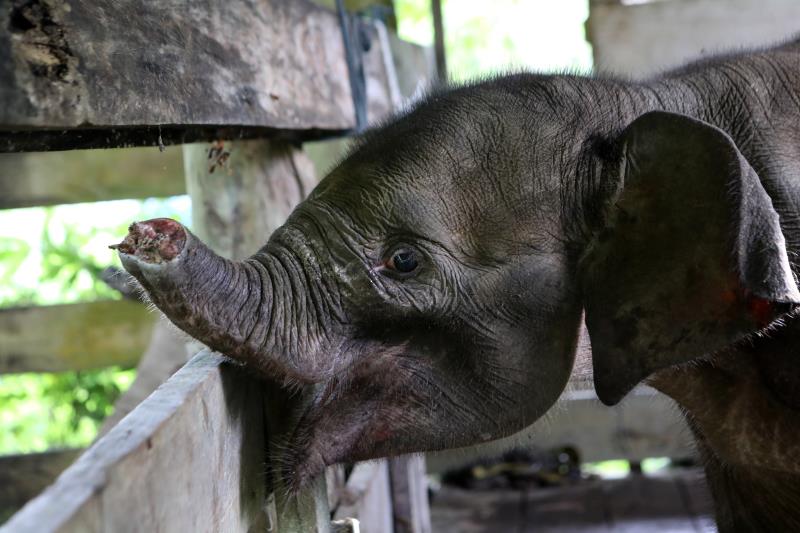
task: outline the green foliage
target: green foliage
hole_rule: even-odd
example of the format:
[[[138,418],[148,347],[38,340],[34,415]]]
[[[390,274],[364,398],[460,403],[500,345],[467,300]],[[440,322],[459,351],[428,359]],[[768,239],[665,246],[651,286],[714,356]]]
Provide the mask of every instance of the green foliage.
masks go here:
[[[0,238],[0,287],[8,287],[12,286],[12,278],[15,273],[22,265],[26,259],[31,249],[30,245],[22,239],[11,237]],[[35,297],[35,291],[31,288],[17,288],[13,297],[13,301],[18,305],[28,305],[34,301]],[[0,298],[0,305],[2,302],[2,298]]]
[[[94,438],[102,422],[113,410],[113,403],[134,379],[135,371],[115,368],[92,371],[56,373],[34,373],[0,376],[0,450],[0,454],[23,453],[42,451],[52,448],[82,447],[88,445]]]
[[[95,256],[86,253],[86,248],[96,232],[94,228],[80,227],[74,224],[63,225],[58,232],[54,230],[52,208],[46,208],[46,217],[41,239],[42,267],[39,283],[56,284],[62,298],[67,301],[82,301],[100,299],[117,299],[120,295],[101,281],[100,274],[106,265],[101,265]],[[125,229],[123,224],[113,229],[115,233],[125,235]]]
[[[630,473],[630,464],[628,460],[609,460],[592,463],[584,463],[581,468],[586,474],[595,475],[604,479],[617,479],[627,477]]]
[[[42,305],[119,298],[118,294],[103,283],[97,275],[106,267],[119,262],[107,245],[119,241],[127,232],[127,226],[131,221],[166,216],[182,221],[191,218],[188,209],[189,203],[186,197],[151,199],[143,202],[131,200],[0,211],[0,307],[14,307],[28,305]]]

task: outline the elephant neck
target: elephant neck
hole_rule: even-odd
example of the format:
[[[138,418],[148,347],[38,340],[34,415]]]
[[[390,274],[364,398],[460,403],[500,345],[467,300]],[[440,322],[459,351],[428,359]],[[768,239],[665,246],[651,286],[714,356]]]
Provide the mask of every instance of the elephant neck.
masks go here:
[[[699,452],[704,459],[707,482],[714,500],[716,522],[720,533],[733,533],[742,531],[771,533],[781,531],[800,531],[800,475],[766,469],[726,464],[715,455],[697,429],[693,427]]]
[[[608,139],[611,147],[617,135],[642,114],[652,111],[663,111],[687,115],[717,127],[729,135],[750,166],[754,169],[780,217],[789,256],[800,253],[800,180],[797,143],[800,128],[800,39],[779,47],[704,60],[642,82],[628,82],[599,80],[597,103],[608,108],[601,113],[603,127],[599,137]],[[796,275],[800,276],[800,264],[791,264]],[[591,125],[585,130],[590,137],[596,134]],[[589,123],[599,123],[596,118]]]

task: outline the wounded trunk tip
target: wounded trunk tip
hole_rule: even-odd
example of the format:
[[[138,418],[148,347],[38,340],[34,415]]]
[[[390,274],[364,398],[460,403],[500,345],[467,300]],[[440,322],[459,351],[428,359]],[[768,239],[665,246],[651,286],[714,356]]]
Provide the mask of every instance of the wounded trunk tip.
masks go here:
[[[183,249],[186,242],[186,232],[183,226],[176,221],[165,218],[160,218],[139,222],[135,222],[130,225],[128,234],[121,243],[108,246],[112,249],[118,250],[122,253],[134,256],[145,262],[155,264],[170,261],[179,255]]]

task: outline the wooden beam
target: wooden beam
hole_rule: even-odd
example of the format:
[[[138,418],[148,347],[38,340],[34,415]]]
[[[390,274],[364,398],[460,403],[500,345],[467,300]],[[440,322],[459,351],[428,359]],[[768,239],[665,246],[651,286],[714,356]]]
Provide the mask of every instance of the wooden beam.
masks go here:
[[[30,502],[0,529],[4,533],[22,533],[128,531],[224,531],[228,532],[265,531],[269,526],[263,503],[266,497],[263,473],[266,457],[260,397],[263,385],[235,366],[224,364],[221,358],[209,352],[201,352],[106,435],[95,443],[42,494]]]
[[[163,153],[156,148],[146,148],[36,153],[0,154],[0,209],[40,206],[134,198],[166,197],[185,193],[181,149],[169,146]]]
[[[394,533],[431,533],[431,523],[425,461],[422,455],[409,455],[389,459],[389,471],[390,475]]]
[[[128,301],[100,301],[88,303],[22,308],[0,309],[0,374],[24,372],[53,372],[99,368],[116,365],[127,367],[135,366],[148,343],[153,323],[157,316],[140,303]]]
[[[170,144],[203,140],[266,137],[304,139],[342,133],[354,127],[354,113],[340,27],[334,12],[305,0],[260,0],[252,2],[191,2],[187,0],[150,1],[36,0],[5,3],[0,8],[0,115],[0,152]],[[381,44],[372,31],[371,47],[363,56],[368,80],[383,68]],[[371,116],[384,116],[391,108],[389,99],[373,93],[368,96]]]
[[[757,2],[749,0],[696,0],[679,2],[661,1],[626,3],[616,0],[593,1],[590,5],[590,15],[586,23],[587,35],[593,49],[595,70],[640,79],[645,79],[670,69],[710,55],[772,45],[791,38],[799,31],[797,21],[800,16],[800,3],[789,0],[764,0]]]
[[[118,149],[27,153],[0,153],[0,209],[134,198],[164,197],[185,193],[182,153],[180,148],[168,146],[162,151],[155,147]],[[429,50],[403,41],[390,33],[388,39],[401,98],[408,98],[427,86],[433,78],[433,67]],[[319,177],[327,173],[345,150],[349,139],[339,139],[306,143],[304,147],[315,165]],[[388,94],[385,66],[371,60],[368,64],[368,92],[381,103],[373,107],[369,115],[373,122],[381,117],[377,114],[388,101],[382,93]],[[208,145],[201,145],[197,150],[207,150]]]
[[[0,524],[6,521],[10,516],[54,481],[58,475],[70,465],[77,457],[81,450],[55,450],[39,453],[16,455],[0,456]]]
[[[356,518],[365,532],[393,532],[393,524],[392,501],[390,487],[389,465],[386,459],[376,461],[364,462],[356,464],[347,480],[344,488],[339,495],[339,504],[334,514],[334,519],[343,520],[350,518]]]
[[[246,258],[263,246],[270,234],[282,224],[297,204],[309,193],[316,183],[313,164],[302,151],[284,142],[254,140],[225,143],[231,154],[222,169],[211,171],[205,147],[198,145],[184,145],[184,162],[187,186],[192,202],[192,226],[194,233],[219,254],[234,259]],[[271,463],[262,466],[271,494],[265,506],[268,510],[270,527],[280,533],[299,533],[309,531],[327,531],[331,524],[324,475],[316,480],[312,488],[304,490],[295,497],[288,496]],[[294,430],[292,413],[296,411],[302,396],[268,385],[263,387],[261,432],[268,436],[265,449],[270,450]]]

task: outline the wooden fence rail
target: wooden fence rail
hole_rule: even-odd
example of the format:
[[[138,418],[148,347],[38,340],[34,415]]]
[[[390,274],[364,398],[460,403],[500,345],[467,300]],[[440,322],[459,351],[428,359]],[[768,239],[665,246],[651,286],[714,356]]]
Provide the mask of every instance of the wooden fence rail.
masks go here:
[[[157,144],[160,133],[162,142],[185,142],[217,135],[217,127],[236,128],[236,133],[263,136],[266,132],[313,130],[339,132],[353,127],[353,106],[339,25],[335,14],[306,0],[239,2],[204,1],[200,4],[176,0],[158,2],[77,0],[67,3],[39,1],[12,3],[10,8],[0,10],[0,42],[5,41],[0,61],[1,123],[18,129],[10,134],[0,135],[0,148],[9,151],[96,146],[120,147],[129,144]],[[72,135],[34,129],[38,128],[79,130]]]
[[[167,147],[162,151],[155,147],[136,147],[132,148],[20,153],[0,153],[0,209],[5,209],[127,199],[160,198],[186,194],[182,147]],[[332,139],[323,141],[304,143],[303,148],[309,156],[320,176],[326,173],[346,149],[347,139]],[[400,56],[401,60],[412,61],[419,52],[414,48],[403,48],[413,53]],[[208,149],[203,144],[201,150]]]
[[[53,372],[92,369],[118,365],[124,367],[134,367],[148,344],[153,323],[157,316],[140,303],[131,301],[100,301],[98,302],[22,308],[0,309],[0,374],[24,372]]]
[[[264,476],[265,442],[260,384],[235,367],[223,364],[222,359],[208,351],[198,355],[86,452],[60,476],[56,483],[27,505],[0,529],[4,533],[67,531],[249,531],[252,526],[266,529],[270,519],[265,508],[267,481]]]
[[[185,193],[183,174],[182,154],[180,148],[168,146],[163,153],[155,147],[97,150],[83,150],[37,153],[14,153],[0,154],[0,209],[42,206],[134,198],[166,197]]]
[[[158,2],[76,0],[68,3],[38,1],[9,4],[0,9],[0,83],[0,152],[39,151],[102,147],[153,146],[206,140],[262,137],[308,139],[344,133],[356,125],[342,38],[336,13],[305,0],[259,0],[252,2],[232,2],[171,0]],[[385,88],[384,47],[375,35],[363,55],[368,97],[368,115],[372,120],[390,113],[393,103]],[[398,79],[410,69],[427,65],[427,51],[392,38],[392,55],[405,57],[398,64]],[[429,77],[429,72],[416,72],[413,81]]]

